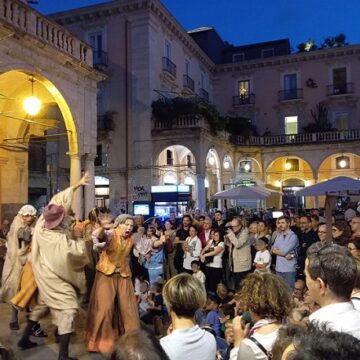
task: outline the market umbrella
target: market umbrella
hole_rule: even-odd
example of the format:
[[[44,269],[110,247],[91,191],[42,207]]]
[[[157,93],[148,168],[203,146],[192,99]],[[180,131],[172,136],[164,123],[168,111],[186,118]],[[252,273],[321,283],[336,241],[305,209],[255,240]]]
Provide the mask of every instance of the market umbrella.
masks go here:
[[[327,241],[331,241],[331,211],[335,206],[337,197],[342,196],[360,195],[360,181],[355,179],[344,176],[340,176],[326,181],[320,182],[311,186],[306,187],[300,190],[296,191],[296,196],[319,196],[326,195],[325,208],[325,212],[327,228]]]
[[[255,185],[253,186],[239,186],[226,190],[216,193],[212,198],[219,199],[246,199],[263,200],[267,199],[270,195],[274,193],[280,194],[282,193],[275,191],[271,190]]]

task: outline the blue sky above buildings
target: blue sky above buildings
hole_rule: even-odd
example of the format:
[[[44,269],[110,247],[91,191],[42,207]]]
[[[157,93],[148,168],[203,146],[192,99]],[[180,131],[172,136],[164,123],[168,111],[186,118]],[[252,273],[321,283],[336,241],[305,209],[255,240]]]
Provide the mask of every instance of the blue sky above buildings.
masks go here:
[[[360,0],[267,0],[162,0],[163,3],[187,31],[188,30],[204,26],[214,26],[221,37],[225,40],[235,45],[242,45],[285,38],[289,38],[293,49],[296,50],[296,45],[313,38],[319,45],[326,36],[334,36],[341,32],[347,34],[347,41],[351,44],[360,44],[360,32],[358,28],[358,19],[360,12]],[[104,2],[104,0],[63,0],[59,1],[47,0],[39,0],[39,4],[33,6],[39,11],[46,14]]]

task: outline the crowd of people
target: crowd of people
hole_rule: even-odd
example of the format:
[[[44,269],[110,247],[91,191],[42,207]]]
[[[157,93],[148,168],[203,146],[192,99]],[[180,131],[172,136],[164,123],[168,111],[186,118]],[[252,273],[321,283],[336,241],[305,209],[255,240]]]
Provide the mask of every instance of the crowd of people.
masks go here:
[[[272,220],[264,216],[250,219],[238,213],[228,217],[219,210],[210,216],[197,210],[178,217],[173,211],[165,221],[155,217],[144,221],[143,216],[122,214],[114,218],[110,213],[93,208],[85,221],[75,220],[71,207],[74,191],[88,184],[89,178],[86,173],[79,183],[55,195],[39,217],[32,205],[24,205],[12,222],[1,229],[6,247],[5,263],[2,272],[0,299],[10,305],[11,319],[9,325],[10,331],[19,330],[18,311],[29,309],[30,313],[18,344],[20,349],[26,350],[38,346],[33,337],[47,337],[47,332],[39,323],[50,311],[56,330],[56,338],[59,345],[59,360],[73,359],[69,354],[69,344],[79,306],[86,308],[85,337],[87,351],[100,353],[111,359],[195,359],[199,360],[224,359],[360,359],[360,216],[354,211],[339,219],[332,218],[332,240],[328,238],[325,220],[317,209],[297,214],[289,213]]]

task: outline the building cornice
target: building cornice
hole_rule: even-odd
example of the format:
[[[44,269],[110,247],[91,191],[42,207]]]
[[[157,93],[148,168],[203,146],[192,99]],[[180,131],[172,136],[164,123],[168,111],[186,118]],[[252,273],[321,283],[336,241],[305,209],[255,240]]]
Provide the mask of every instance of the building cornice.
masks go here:
[[[86,20],[93,20],[109,16],[120,14],[129,14],[133,12],[146,10],[154,14],[168,30],[170,30],[173,35],[179,39],[189,52],[198,58],[202,64],[212,72],[214,71],[215,65],[213,62],[205,53],[192,38],[169,11],[163,6],[159,0],[117,0],[119,1],[114,1],[68,11],[57,13],[50,15],[50,18],[56,21],[60,24],[64,26],[80,22]]]
[[[325,60],[332,60],[349,56],[360,55],[360,45],[352,45],[336,48],[324,49],[287,55],[268,58],[265,58],[248,61],[243,61],[240,63],[230,63],[218,65],[215,68],[215,73],[218,74],[230,72],[246,71],[268,67],[294,65],[303,63],[308,61]]]

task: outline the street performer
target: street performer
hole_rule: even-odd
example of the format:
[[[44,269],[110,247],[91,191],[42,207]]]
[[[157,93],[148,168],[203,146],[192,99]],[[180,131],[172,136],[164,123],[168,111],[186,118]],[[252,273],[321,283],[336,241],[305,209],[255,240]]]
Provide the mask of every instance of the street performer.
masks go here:
[[[74,192],[81,186],[88,185],[90,178],[87,172],[77,184],[55,195],[44,210],[35,227],[32,245],[32,266],[34,275],[44,306],[49,306],[54,325],[57,327],[58,339],[60,345],[59,360],[72,360],[68,353],[70,338],[74,328],[74,319],[78,312],[78,294],[85,294],[86,288],[85,282],[84,267],[88,262],[85,242],[81,239],[74,240],[71,236],[71,226],[75,219],[69,215]],[[36,320],[34,312],[31,319]],[[31,320],[27,326],[31,327]]]
[[[23,205],[20,209],[14,219],[7,235],[7,240],[6,244],[7,248],[2,276],[0,295],[0,300],[4,302],[10,303],[11,300],[18,291],[22,272],[27,259],[30,248],[31,240],[36,220],[36,209],[31,205]],[[11,330],[19,330],[18,315],[18,310],[12,306],[11,311],[11,320],[9,326]]]
[[[134,243],[134,239],[132,233],[134,222],[132,216],[126,214],[122,214],[116,218],[112,228],[112,224],[105,219],[100,219],[100,223],[101,227],[93,232],[93,236],[94,248],[101,252],[100,258],[96,267],[97,270],[89,304],[86,327],[86,331],[87,347],[88,351],[106,353],[111,352],[115,341],[118,337],[129,331],[139,329],[139,317],[128,259],[129,255],[132,250]]]

